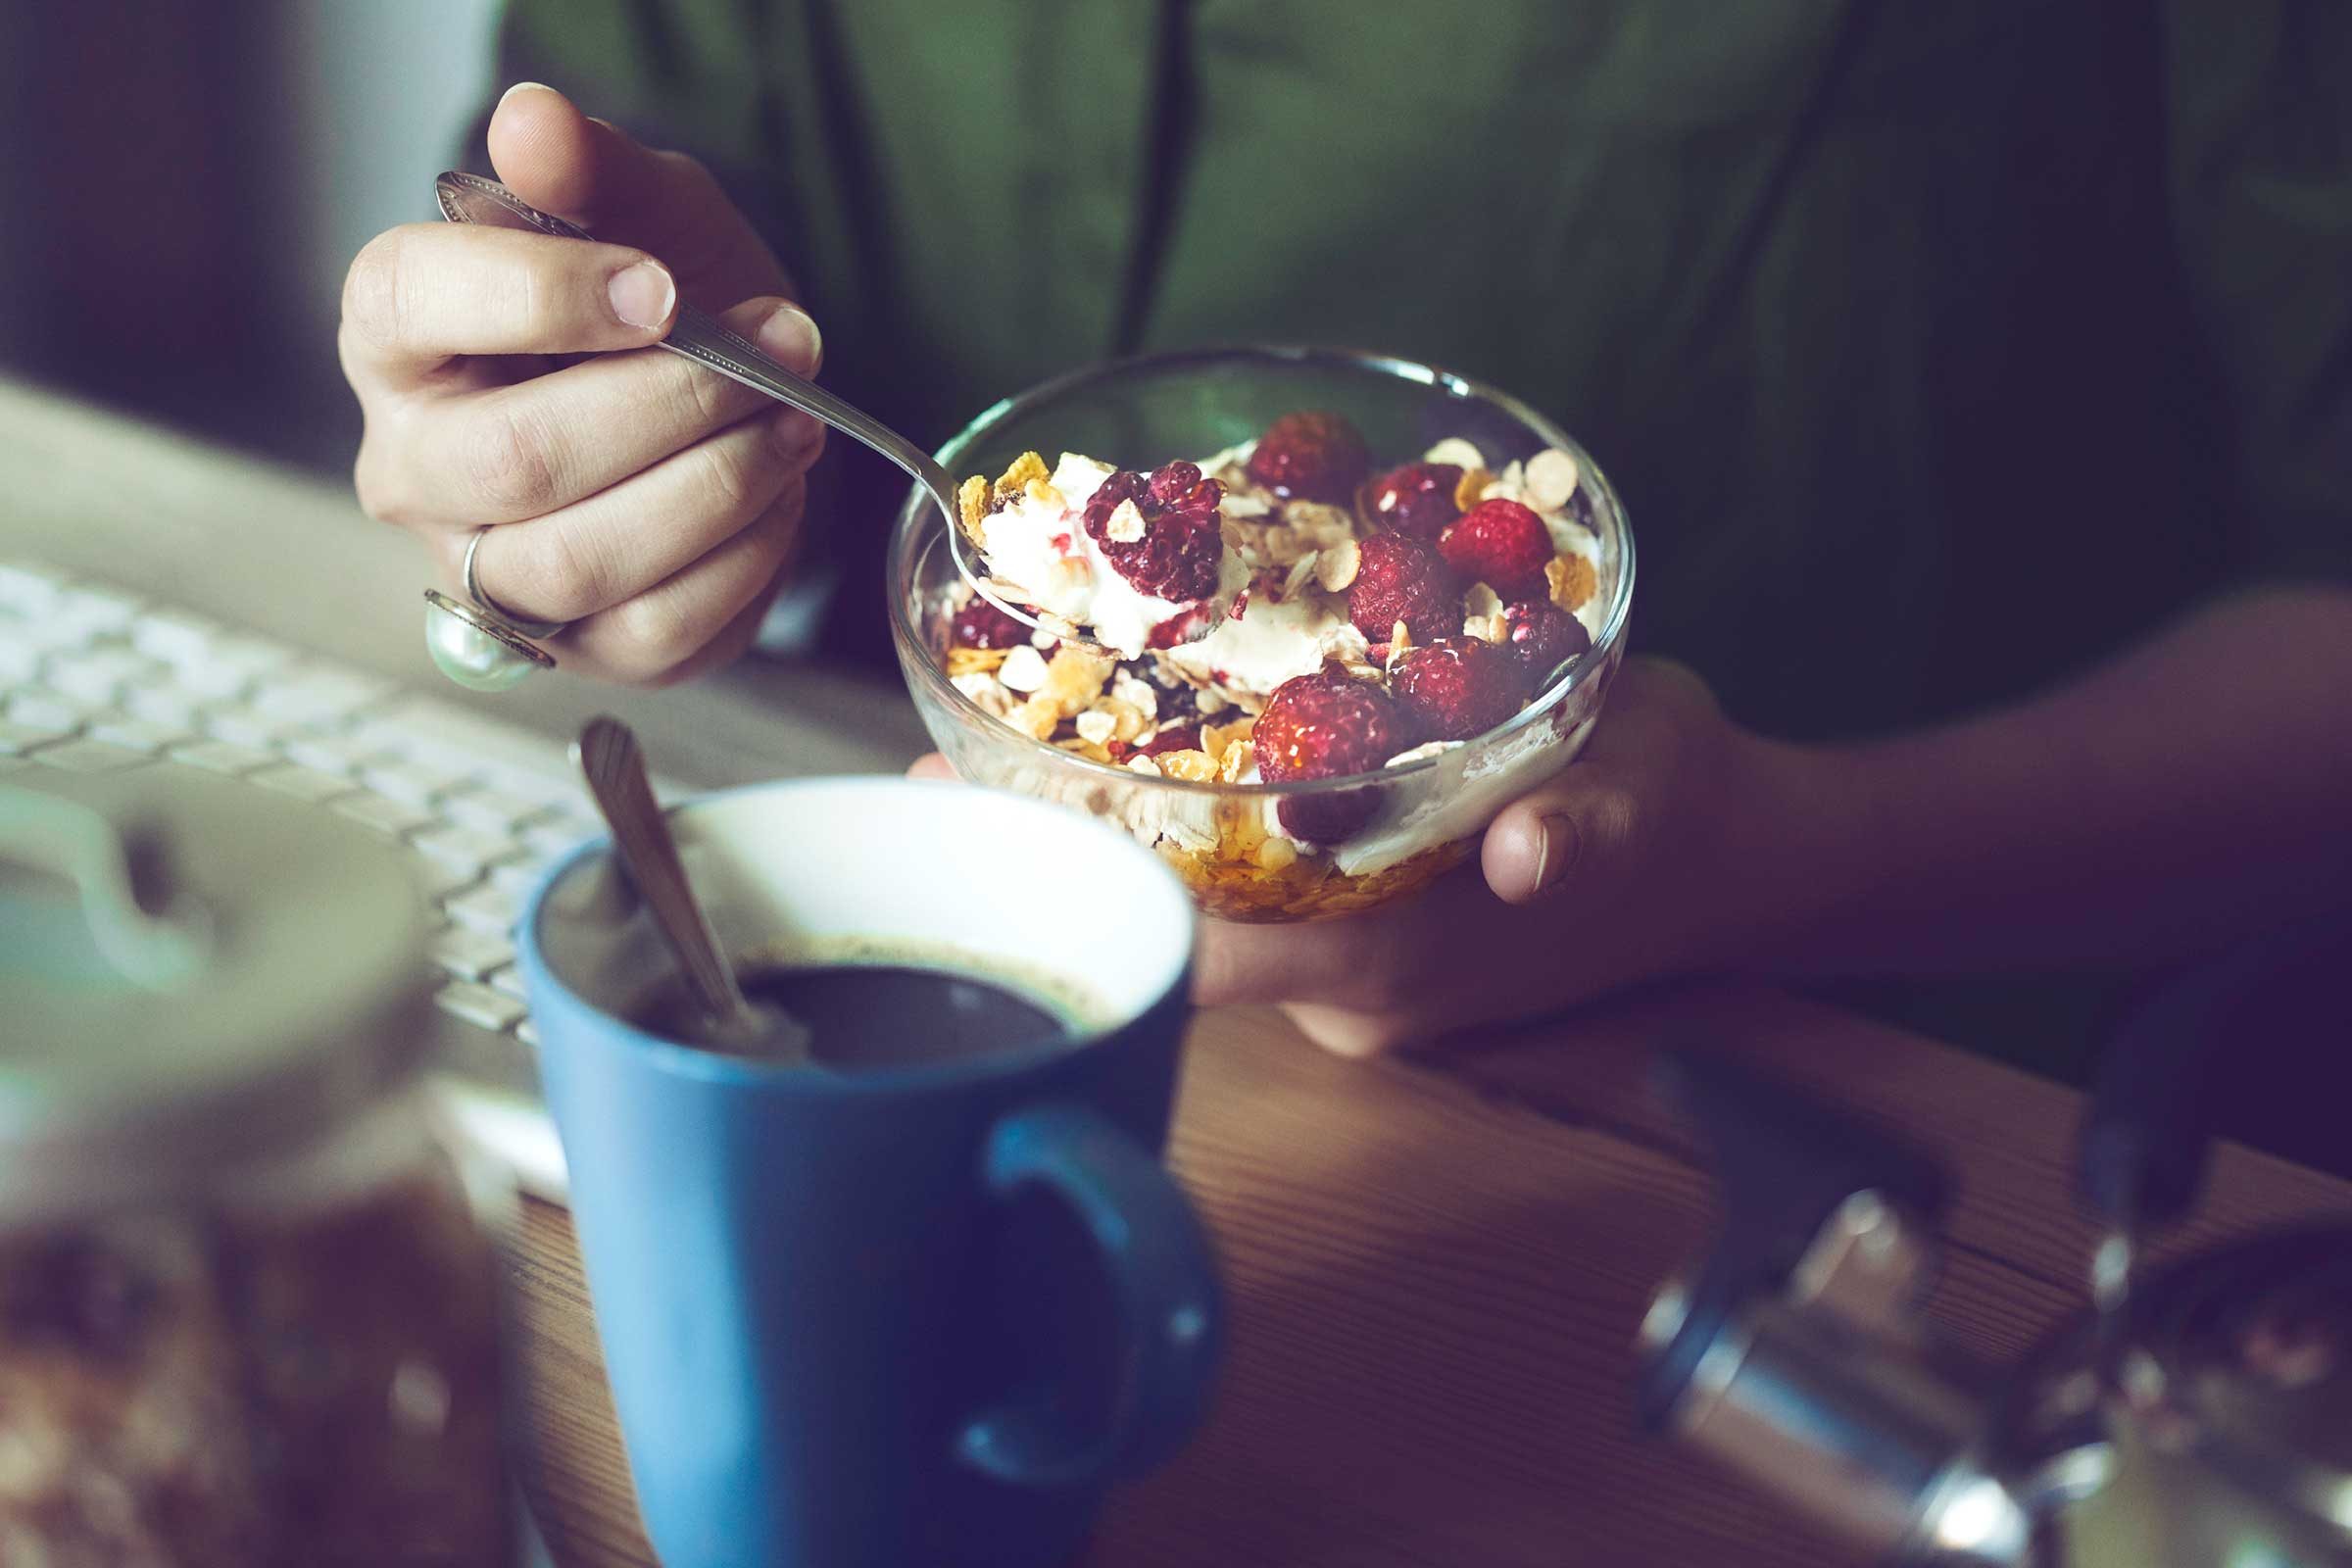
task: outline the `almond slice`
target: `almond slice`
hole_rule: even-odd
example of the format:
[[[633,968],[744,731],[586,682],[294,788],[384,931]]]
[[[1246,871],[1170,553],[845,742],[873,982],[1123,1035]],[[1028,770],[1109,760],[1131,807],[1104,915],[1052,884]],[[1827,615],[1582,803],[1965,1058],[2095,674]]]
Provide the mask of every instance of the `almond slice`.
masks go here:
[[[1465,470],[1484,468],[1484,456],[1475,445],[1463,438],[1456,437],[1441,440],[1426,451],[1423,461],[1428,464],[1456,466]]]
[[[1565,506],[1575,493],[1581,476],[1577,463],[1572,455],[1561,449],[1549,448],[1528,460],[1525,468],[1524,481],[1529,502],[1541,511],[1555,512]]]
[[[1250,749],[1247,743],[1238,740],[1227,743],[1223,751],[1218,772],[1221,782],[1232,783],[1239,782],[1250,761]]]
[[[1130,543],[1142,540],[1147,532],[1146,520],[1139,509],[1131,499],[1119,503],[1104,523],[1105,536],[1110,542]]]
[[[1360,567],[1360,548],[1353,537],[1339,539],[1327,546],[1314,557],[1314,575],[1318,585],[1328,592],[1339,593],[1348,588],[1356,578]]]
[[[1147,755],[1137,755],[1129,759],[1126,764],[1129,770],[1153,777],[1163,776],[1156,757]]]
[[[1076,731],[1080,739],[1096,747],[1103,747],[1114,738],[1117,727],[1117,719],[1112,713],[1097,709],[1079,713],[1074,720]]]
[[[1321,552],[1309,552],[1291,565],[1279,591],[1279,602],[1293,599],[1315,572]]]

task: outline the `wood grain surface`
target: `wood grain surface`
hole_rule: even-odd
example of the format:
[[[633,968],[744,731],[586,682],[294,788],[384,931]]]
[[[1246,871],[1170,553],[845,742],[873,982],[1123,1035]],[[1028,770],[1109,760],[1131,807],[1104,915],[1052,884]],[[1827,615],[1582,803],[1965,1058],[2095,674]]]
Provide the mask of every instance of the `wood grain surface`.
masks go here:
[[[1447,1568],[1640,1564],[1827,1565],[1851,1559],[1725,1473],[1637,1436],[1631,1413],[1632,1339],[1651,1293],[1706,1242],[1713,1200],[1690,1140],[1649,1093],[1646,1065],[1660,1042],[1702,1041],[1740,1051],[1893,1131],[1949,1164],[1960,1186],[1935,1316],[1957,1341],[1987,1357],[2013,1356],[2079,1304],[2091,1231],[2073,1207],[2067,1170],[2079,1098],[2053,1085],[1826,1007],[1768,991],[1718,989],[1674,992],[1417,1058],[1350,1063],[1322,1054],[1269,1011],[1228,1010],[1200,1018],[1190,1045],[1172,1158],[1208,1220],[1231,1288],[1233,1345],[1219,1402],[1202,1437],[1168,1469],[1114,1495],[1084,1558],[1087,1568],[1195,1568],[1202,1564]],[[567,1222],[562,1210],[533,1203],[514,1250],[529,1445],[524,1481],[558,1562],[568,1568],[643,1568],[654,1561],[639,1531]],[[2352,1209],[2352,1186],[2231,1146],[2218,1152],[2203,1214],[2182,1247],[2301,1214]]]

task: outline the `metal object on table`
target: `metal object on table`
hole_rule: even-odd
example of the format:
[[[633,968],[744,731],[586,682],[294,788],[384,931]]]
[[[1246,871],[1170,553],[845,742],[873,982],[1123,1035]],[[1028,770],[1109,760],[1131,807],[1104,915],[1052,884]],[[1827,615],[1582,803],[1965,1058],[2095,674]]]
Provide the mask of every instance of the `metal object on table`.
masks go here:
[[[666,816],[654,796],[641,748],[633,732],[620,720],[602,714],[586,723],[572,748],[575,760],[610,830],[619,860],[677,962],[680,973],[715,1044],[742,1051],[756,1051],[769,1060],[806,1062],[809,1056],[807,1030],[777,1009],[751,1002],[743,992],[710,918],[686,875]]]
[[[1936,1568],[2304,1568],[2352,1563],[2352,1219],[2343,1215],[2231,1244],[2150,1272],[2135,1258],[2143,1237],[2183,1217],[2193,1202],[2225,1072],[2250,1073],[2249,1042],[2227,1028],[2232,1005],[2284,964],[2352,941],[2352,928],[2321,926],[2240,952],[2183,976],[2151,997],[2116,1036],[2080,1138],[2083,1197],[2110,1229],[2091,1265],[2093,1305],[2013,1369],[1979,1364],[1929,1334],[1916,1308],[1934,1271],[1945,1189],[1940,1172],[1916,1153],[1728,1060],[1685,1052],[1666,1061],[1667,1088],[1709,1138],[1729,1210],[1724,1234],[1695,1270],[1659,1293],[1642,1328],[1643,1420],[1725,1462],[1879,1560]]]
[[[810,416],[880,453],[907,473],[945,513],[957,568],[977,592],[1034,626],[1034,615],[1001,600],[966,557],[953,478],[929,454],[877,419],[781,366],[751,341],[693,305],[680,303],[671,331],[659,345]],[[555,666],[555,659],[533,645],[561,633],[563,623],[525,621],[498,608],[478,587],[470,567],[479,533],[468,546],[466,590],[473,603],[466,607],[428,589],[427,644],[438,668],[468,689],[494,691],[512,687],[537,668]],[[461,172],[446,172],[436,178],[437,199],[447,220],[526,230],[582,240],[594,237],[581,227],[535,208],[496,181]]]

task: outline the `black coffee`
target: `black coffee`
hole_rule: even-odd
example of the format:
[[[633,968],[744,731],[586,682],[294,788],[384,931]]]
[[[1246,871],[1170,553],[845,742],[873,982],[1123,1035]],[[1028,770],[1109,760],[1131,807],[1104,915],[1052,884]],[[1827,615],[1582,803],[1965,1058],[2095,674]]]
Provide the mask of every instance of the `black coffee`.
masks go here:
[[[1067,1038],[1075,1031],[1069,1016],[1008,986],[959,970],[887,962],[825,962],[741,963],[737,980],[755,1007],[775,1007],[802,1026],[814,1063],[839,1071],[874,1070],[957,1059]],[[718,1049],[708,1037],[704,1018],[681,982],[662,983],[631,1011],[633,1022],[662,1037]]]

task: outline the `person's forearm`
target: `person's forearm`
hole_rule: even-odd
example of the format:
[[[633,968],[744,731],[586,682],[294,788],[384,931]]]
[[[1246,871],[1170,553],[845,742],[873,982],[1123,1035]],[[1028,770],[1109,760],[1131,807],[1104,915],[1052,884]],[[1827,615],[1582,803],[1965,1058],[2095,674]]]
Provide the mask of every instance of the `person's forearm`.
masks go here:
[[[1729,944],[1732,966],[1809,974],[1915,972],[2163,959],[2352,896],[2352,591],[2281,590],[2218,603],[2127,657],[2036,701],[1933,732],[1878,743],[1814,749],[1761,742],[1767,808],[1749,859],[1755,920]]]

